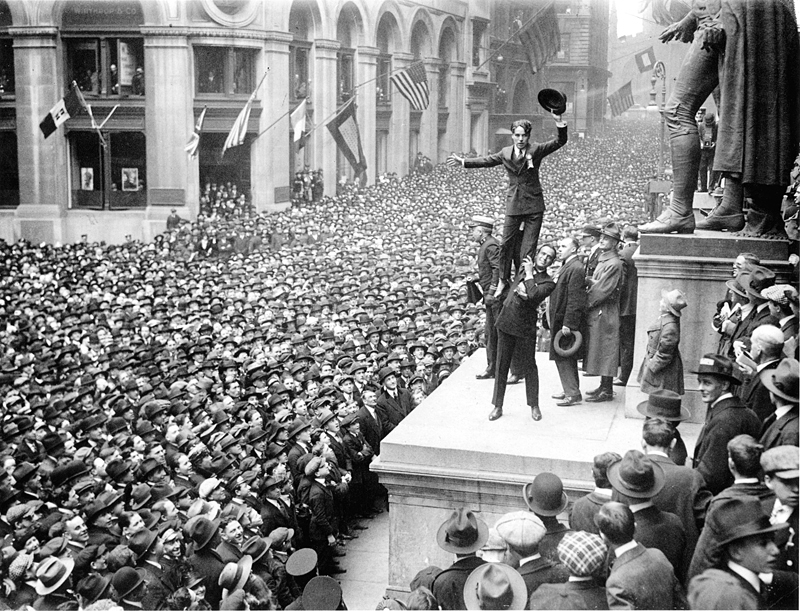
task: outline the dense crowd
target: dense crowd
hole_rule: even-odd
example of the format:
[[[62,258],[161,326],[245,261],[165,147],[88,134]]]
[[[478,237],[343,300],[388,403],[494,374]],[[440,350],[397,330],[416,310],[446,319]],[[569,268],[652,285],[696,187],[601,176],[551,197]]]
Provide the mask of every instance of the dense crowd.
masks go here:
[[[2,600],[9,608],[102,609],[114,602],[126,609],[229,609],[322,608],[341,594],[331,577],[343,572],[336,561],[371,516],[386,509],[386,493],[368,467],[384,438],[483,341],[483,309],[468,302],[464,279],[474,274],[475,248],[466,225],[474,213],[500,217],[504,173],[451,171],[439,165],[431,173],[386,178],[369,187],[350,186],[336,197],[296,201],[286,213],[257,215],[235,185],[209,184],[202,190],[199,215],[193,222],[175,222],[151,243],[36,245],[24,241],[0,245],[0,394],[3,404],[0,488]],[[610,127],[603,138],[571,141],[566,150],[543,163],[543,179],[548,206],[541,238],[545,243],[580,229],[585,222],[602,216],[633,223],[644,218],[643,184],[656,156],[656,124],[629,123]]]

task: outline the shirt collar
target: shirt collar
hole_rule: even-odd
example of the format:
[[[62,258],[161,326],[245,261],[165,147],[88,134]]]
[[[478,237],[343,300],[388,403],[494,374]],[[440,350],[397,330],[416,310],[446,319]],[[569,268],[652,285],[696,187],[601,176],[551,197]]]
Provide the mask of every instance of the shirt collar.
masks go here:
[[[655,449],[652,449],[648,450],[647,455],[655,455],[664,457],[669,458],[668,454],[660,450]]]
[[[594,492],[595,494],[606,497],[611,498],[612,494],[613,493],[611,488],[605,488],[595,487]]]
[[[780,361],[779,359],[773,359],[766,362],[757,365],[757,370],[755,370],[759,373],[765,369],[765,368],[773,363]]]
[[[618,558],[624,553],[634,549],[639,544],[635,540],[631,540],[631,541],[616,548],[614,552],[615,552],[615,557]]]
[[[593,578],[590,576],[583,577],[575,576],[569,576],[568,581],[569,582],[587,582],[592,580]]]
[[[786,405],[775,408],[775,412],[776,420],[781,418],[794,408],[797,404],[793,405],[789,404],[791,405]]]
[[[652,500],[648,500],[648,501],[641,503],[636,504],[632,504],[628,507],[630,507],[631,512],[635,513],[639,511],[654,506]]]
[[[738,478],[734,480],[734,484],[756,484],[760,481],[756,478]]]
[[[779,321],[779,325],[783,326],[784,324],[793,318],[794,318],[794,315],[789,315],[789,316],[782,318]]]
[[[535,560],[541,558],[541,554],[537,552],[536,554],[526,557],[520,559],[519,562],[519,566],[521,566],[529,561]]]
[[[723,400],[734,397],[733,396],[733,394],[729,392],[725,392],[727,393],[724,393],[713,402],[709,407],[713,407]]]
[[[727,563],[729,569],[733,572],[741,577],[749,583],[757,592],[761,593],[761,582],[757,574],[750,570],[732,561],[730,559]]]

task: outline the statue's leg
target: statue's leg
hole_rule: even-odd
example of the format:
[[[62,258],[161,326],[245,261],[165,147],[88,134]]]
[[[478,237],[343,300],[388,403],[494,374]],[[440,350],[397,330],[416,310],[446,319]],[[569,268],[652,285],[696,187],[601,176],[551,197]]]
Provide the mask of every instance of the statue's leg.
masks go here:
[[[697,229],[724,231],[740,231],[745,225],[745,220],[742,212],[743,204],[743,188],[740,177],[733,177],[726,174],[722,201],[712,211],[709,216],[697,223]]]
[[[772,185],[749,184],[745,185],[745,195],[751,202],[751,207],[747,214],[746,224],[741,234],[745,236],[753,237],[772,236],[770,237],[786,238],[784,223],[780,211],[785,187]]]
[[[695,227],[692,209],[694,194],[696,188],[701,155],[698,129],[695,120],[696,112],[718,85],[718,52],[703,50],[697,34],[685,58],[665,109],[666,123],[669,133],[673,170],[673,194],[670,206],[656,221],[640,226],[639,231],[645,233],[692,233]]]

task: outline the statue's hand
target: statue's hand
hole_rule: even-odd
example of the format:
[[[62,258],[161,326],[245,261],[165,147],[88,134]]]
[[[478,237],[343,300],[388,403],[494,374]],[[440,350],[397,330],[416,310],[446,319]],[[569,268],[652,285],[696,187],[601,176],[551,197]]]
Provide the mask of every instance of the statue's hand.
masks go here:
[[[672,40],[677,40],[680,42],[688,43],[692,41],[694,33],[697,27],[697,21],[691,12],[680,21],[671,25],[662,32],[659,37],[662,43],[666,43]]]
[[[719,48],[724,44],[725,34],[724,30],[720,24],[704,28],[702,35],[702,49],[710,51],[715,47]]]

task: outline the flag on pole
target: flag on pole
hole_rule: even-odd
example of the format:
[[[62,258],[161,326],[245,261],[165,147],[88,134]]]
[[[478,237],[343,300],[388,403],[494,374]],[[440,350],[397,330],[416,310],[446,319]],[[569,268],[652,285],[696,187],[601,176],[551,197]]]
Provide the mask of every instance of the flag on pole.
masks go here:
[[[632,82],[630,81],[618,90],[609,96],[608,100],[611,106],[612,114],[615,117],[620,115],[634,104],[634,100],[632,92]]]
[[[641,74],[642,73],[649,72],[654,68],[656,61],[654,50],[652,46],[647,49],[635,55],[636,64]]]
[[[204,107],[196,122],[194,131],[185,147],[185,150],[191,159],[196,156],[199,147],[200,137],[205,116],[207,111],[207,107]]]
[[[293,141],[296,142],[302,138],[306,125],[306,115],[307,101],[305,98],[290,115],[290,121],[293,132]]]
[[[549,6],[541,10],[518,34],[523,48],[527,56],[531,72],[535,75],[560,49],[560,35],[555,7],[555,3],[551,2]]]
[[[408,68],[391,75],[390,80],[396,86],[398,90],[410,103],[413,109],[420,111],[428,107],[430,100],[430,92],[425,69],[422,62],[417,62]]]
[[[242,145],[246,135],[251,109],[257,93],[266,76],[266,71],[261,79],[234,123],[223,145],[222,156],[227,149]]]
[[[354,169],[357,175],[363,174],[367,167],[361,143],[359,130],[356,119],[356,109],[355,98],[351,98],[349,102],[345,104],[335,118],[327,124],[329,130],[337,145]]]
[[[83,111],[88,111],[86,103],[75,82],[73,81],[69,91],[49,112],[41,122],[39,126],[46,140],[49,136],[60,126],[72,117],[75,117]]]

